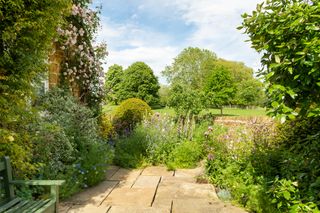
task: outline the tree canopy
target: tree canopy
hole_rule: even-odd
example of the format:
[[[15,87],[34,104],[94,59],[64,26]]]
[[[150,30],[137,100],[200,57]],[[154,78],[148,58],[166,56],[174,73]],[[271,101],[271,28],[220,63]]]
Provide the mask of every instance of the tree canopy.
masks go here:
[[[106,97],[107,101],[112,102],[117,105],[119,102],[119,94],[118,94],[121,89],[120,84],[122,80],[123,74],[124,76],[124,71],[122,66],[115,64],[111,66],[110,66],[105,76],[105,89]]]
[[[125,70],[122,80],[119,85],[119,101],[125,100],[129,98],[139,98],[146,102],[150,105],[159,104],[159,96],[158,91],[160,87],[157,79],[152,70],[148,65],[143,62],[135,62]]]
[[[320,116],[320,95],[319,91],[320,87],[320,47],[320,30],[319,26],[320,10],[320,2],[317,0],[304,1],[306,0],[269,0],[262,4],[258,5],[256,10],[251,14],[243,14],[244,19],[241,28],[244,28],[246,33],[250,36],[252,47],[263,54],[261,61],[263,68],[260,73],[268,84],[267,93],[269,99],[268,106],[272,115],[280,117],[283,122],[286,118],[295,118],[295,116]]]

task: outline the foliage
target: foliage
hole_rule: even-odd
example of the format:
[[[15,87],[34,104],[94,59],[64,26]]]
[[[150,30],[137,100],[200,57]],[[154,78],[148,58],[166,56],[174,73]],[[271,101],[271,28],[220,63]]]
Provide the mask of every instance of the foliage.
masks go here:
[[[106,114],[102,114],[100,120],[100,132],[102,137],[106,139],[109,139],[114,137],[115,135],[115,130],[112,123],[112,119],[111,115]]]
[[[265,95],[263,89],[263,83],[255,79],[251,79],[249,80],[240,82],[240,83],[236,85],[235,104],[242,106],[263,106],[265,101]]]
[[[195,114],[196,116],[204,108],[203,97],[203,92],[202,92],[205,82],[205,80],[211,70],[212,69],[217,58],[215,54],[208,50],[190,47],[183,50],[174,60],[171,66],[167,66],[162,73],[167,79],[170,84],[171,82],[171,88],[169,94],[169,101],[168,99],[169,106],[173,107],[177,113],[177,115],[185,117],[189,115],[191,116]]]
[[[117,140],[115,147],[115,155],[114,162],[118,165],[125,168],[136,168],[140,167],[144,164],[147,154],[147,146],[148,148],[147,142],[145,139],[146,137],[145,132],[141,131],[138,129],[132,133],[130,137],[124,137]]]
[[[122,66],[115,64],[111,66],[110,66],[105,76],[105,89],[106,97],[107,101],[108,101],[117,105],[119,101],[119,91],[121,90],[121,86],[120,84],[122,80],[124,73]]]
[[[320,64],[319,51],[320,33],[318,23],[320,10],[319,1],[315,0],[308,1],[302,0],[271,0],[257,6],[257,8],[251,15],[243,14],[244,22],[243,20],[242,27],[249,36],[253,47],[264,55],[261,60],[263,67],[260,74],[265,76],[265,80],[268,84],[267,92],[269,100],[268,104],[271,114],[280,117],[283,121],[287,118],[291,119],[298,115],[301,116],[319,116],[319,109],[319,80],[320,75],[318,71]]]
[[[185,141],[175,147],[169,155],[169,160],[167,164],[170,169],[181,168],[192,168],[196,166],[203,156],[203,153],[201,145],[197,142],[191,141]]]
[[[204,93],[197,90],[194,90],[186,85],[179,84],[175,84],[171,86],[171,87],[169,95],[168,105],[174,109],[178,117],[179,116],[183,116],[181,117],[185,118],[188,116],[198,115],[204,107],[203,101],[204,101]]]
[[[221,109],[221,115],[222,113],[222,109],[224,105],[230,104],[235,92],[235,87],[233,81],[232,82],[230,71],[222,67],[217,67],[212,73],[209,77],[206,84],[205,89],[209,104],[217,107]]]
[[[130,137],[126,138],[121,138],[116,141],[115,161],[118,165],[135,168],[146,164],[159,165],[167,165],[167,167],[171,169],[180,168],[188,168],[193,167],[203,158],[203,144],[201,140],[198,140],[197,134],[204,129],[201,125],[197,128],[193,126],[194,129],[188,131],[192,133],[192,137],[187,138],[184,132],[187,131],[182,128],[182,124],[169,116],[157,113],[146,119],[136,127]]]
[[[165,85],[161,85],[159,90],[160,104],[163,108],[164,107],[168,106],[169,99],[169,95],[170,87]]]
[[[135,98],[129,98],[121,103],[116,109],[114,113],[113,123],[114,123],[115,130],[121,135],[128,134],[133,131],[134,127],[140,122],[143,120],[144,116],[149,116],[147,115],[151,114],[151,109],[149,105],[145,102],[139,99]]]
[[[71,13],[67,18],[67,22],[58,29],[59,36],[57,42],[57,50],[63,52],[63,60],[61,64],[62,70],[62,83],[69,86],[76,94],[79,90],[79,96],[82,102],[88,104],[92,109],[99,110],[99,104],[104,96],[103,81],[99,78],[103,76],[103,61],[107,54],[106,45],[104,44],[95,45],[94,36],[98,29],[99,25],[99,11],[95,11],[89,7],[90,0],[73,0],[72,3]]]
[[[293,125],[287,126],[288,124],[282,125],[278,128],[266,120],[252,120],[252,122],[245,126],[224,130],[214,125],[211,131],[207,130],[207,147],[208,153],[207,170],[212,180],[217,187],[231,192],[232,198],[250,210],[257,212],[318,212],[317,205],[319,206],[317,194],[319,191],[317,179],[319,161],[318,150],[313,142],[318,137],[312,138],[302,146],[286,144],[289,141],[295,141],[307,133],[306,128],[310,123],[302,125],[298,122]],[[316,127],[310,132],[317,132]],[[285,147],[290,145],[290,149]]]
[[[119,100],[121,101],[125,100],[129,98],[137,98],[141,99],[146,102],[150,105],[157,104],[159,103],[159,96],[158,91],[160,87],[158,81],[154,74],[152,70],[148,65],[143,62],[135,62],[124,71],[124,75],[122,80],[119,86],[120,87],[119,94]]]
[[[174,60],[173,64],[171,66],[167,66],[162,73],[167,79],[169,83],[174,84],[186,85],[192,89],[199,89],[203,88],[208,73],[210,72],[214,65],[213,63],[217,60],[217,56],[212,52],[208,50],[190,47],[183,50]]]
[[[38,178],[45,179],[65,179],[66,183],[61,189],[61,197],[67,197],[78,191],[82,188],[96,184],[105,178],[105,170],[112,157],[112,154],[106,142],[99,135],[97,119],[93,117],[92,111],[88,108],[79,104],[69,93],[60,89],[54,89],[42,97],[38,100],[39,107],[44,113],[38,123],[33,127],[33,131],[38,133],[33,140],[34,144],[34,161],[42,165]]]
[[[32,122],[36,114],[30,104],[34,94],[34,86],[41,76],[47,69],[47,59],[51,49],[52,41],[56,33],[56,27],[63,22],[64,16],[63,14],[67,14],[70,3],[68,0],[63,0],[51,1],[47,0],[39,1],[30,1],[22,0],[18,1],[12,0],[2,0],[0,6],[0,110],[0,136],[1,142],[0,149],[1,155],[10,155],[14,169],[21,175],[25,175],[35,170],[35,166],[30,164],[31,157],[30,152],[32,145],[30,141],[30,135],[26,125]]]

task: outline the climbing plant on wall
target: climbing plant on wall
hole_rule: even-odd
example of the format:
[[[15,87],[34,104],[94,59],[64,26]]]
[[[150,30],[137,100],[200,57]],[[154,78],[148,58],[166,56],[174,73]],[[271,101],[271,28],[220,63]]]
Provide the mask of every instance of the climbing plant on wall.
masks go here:
[[[73,0],[71,15],[67,19],[67,23],[59,28],[58,29],[59,37],[57,42],[58,44],[58,48],[64,52],[63,57],[61,75],[61,81],[63,84],[71,86],[72,89],[77,90],[81,101],[91,107],[96,108],[99,104],[104,94],[103,91],[103,80],[100,78],[103,77],[103,61],[107,54],[106,47],[104,43],[95,46],[95,34],[99,26],[99,7],[95,11],[89,7],[91,1],[87,0]]]

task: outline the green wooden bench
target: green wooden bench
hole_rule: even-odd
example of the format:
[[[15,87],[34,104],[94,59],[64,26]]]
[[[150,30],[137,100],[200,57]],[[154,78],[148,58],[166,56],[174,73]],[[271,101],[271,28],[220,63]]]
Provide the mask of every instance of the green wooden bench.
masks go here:
[[[0,213],[4,212],[7,213],[38,213],[43,212],[47,213],[58,212],[59,194],[59,186],[66,182],[63,180],[12,180],[12,169],[9,157],[3,157],[3,159],[0,159],[0,187]],[[14,185],[20,185],[43,186],[50,186],[50,196],[48,199],[38,200],[29,200],[17,197],[14,192]]]

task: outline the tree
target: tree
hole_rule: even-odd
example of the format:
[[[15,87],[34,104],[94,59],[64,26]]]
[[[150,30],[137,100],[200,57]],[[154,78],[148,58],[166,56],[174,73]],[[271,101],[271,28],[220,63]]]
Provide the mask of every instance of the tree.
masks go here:
[[[268,100],[268,107],[272,115],[280,117],[283,122],[288,118],[292,119],[296,117],[316,116],[320,116],[320,95],[319,91],[320,87],[320,56],[319,58],[320,51],[319,47],[320,41],[320,30],[319,26],[320,2],[317,0],[270,0],[262,4],[258,5],[256,10],[251,15],[243,14],[244,19],[242,25],[239,29],[244,28],[246,33],[249,35],[252,45],[257,51],[263,54],[261,61],[263,68],[259,74],[264,76],[268,86],[267,90]]]
[[[217,59],[216,54],[208,50],[198,48],[188,47],[181,52],[174,60],[171,66],[167,66],[162,73],[167,79],[169,83],[171,83],[172,87],[169,93],[169,106],[173,107],[179,116],[185,117],[199,114],[201,110],[205,107],[204,101],[202,99],[203,90],[205,83],[207,77],[214,66],[214,63]]]
[[[234,82],[233,82],[230,71],[227,69],[223,67],[217,67],[208,78],[205,89],[207,97],[208,97],[208,103],[213,106],[220,108],[221,112],[222,115],[223,113],[223,106],[229,104],[234,96],[235,90]]]
[[[187,85],[194,89],[202,89],[204,85],[205,80],[208,75],[210,71],[214,66],[214,62],[218,59],[217,58],[216,54],[208,50],[198,48],[188,47],[181,52],[174,60],[173,64],[171,66],[167,66],[162,73],[167,79],[169,83],[173,83],[177,84],[178,83],[183,85]]]
[[[166,85],[161,85],[159,90],[160,102],[161,106],[167,106],[168,104],[169,97],[170,87]]]
[[[265,95],[263,89],[263,83],[256,79],[252,79],[240,82],[240,83],[236,85],[236,89],[235,98],[234,98],[237,105],[244,106],[262,106],[265,102]]]
[[[105,76],[105,87],[106,99],[111,102],[112,102],[117,105],[119,102],[119,94],[118,94],[120,90],[121,89],[120,84],[122,80],[124,73],[122,66],[115,64],[111,66],[110,66]]]
[[[176,83],[178,84],[173,84],[170,90],[168,103],[170,107],[174,108],[175,111],[177,115],[183,119],[183,120],[188,117],[192,117],[194,115],[198,115],[204,107],[204,95],[202,91],[194,90],[187,85],[182,85],[184,84]]]
[[[120,87],[119,94],[119,100],[121,101],[125,100],[129,98],[140,98],[146,102],[150,105],[154,105],[159,103],[159,96],[158,91],[160,87],[157,79],[153,73],[152,69],[148,65],[143,62],[135,62],[124,71],[124,75],[122,80],[119,86]]]

